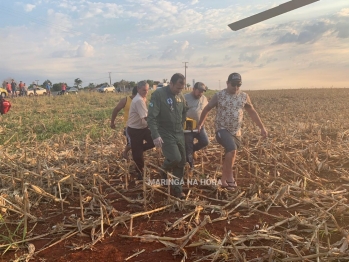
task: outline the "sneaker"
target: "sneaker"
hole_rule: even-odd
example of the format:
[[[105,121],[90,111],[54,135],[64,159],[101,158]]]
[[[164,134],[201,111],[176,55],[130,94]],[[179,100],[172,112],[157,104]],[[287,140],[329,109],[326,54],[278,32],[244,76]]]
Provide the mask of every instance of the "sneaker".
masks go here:
[[[171,192],[171,196],[172,195],[177,198],[183,200],[186,198],[186,194],[178,190],[172,190],[175,192]]]

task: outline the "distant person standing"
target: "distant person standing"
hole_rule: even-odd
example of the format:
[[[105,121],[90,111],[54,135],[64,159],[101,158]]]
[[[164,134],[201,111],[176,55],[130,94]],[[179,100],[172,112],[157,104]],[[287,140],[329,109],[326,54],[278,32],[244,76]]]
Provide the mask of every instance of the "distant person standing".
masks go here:
[[[64,95],[66,91],[66,84],[64,83],[62,83],[61,88],[61,94]]]
[[[267,137],[267,132],[257,112],[252,105],[249,95],[239,90],[242,83],[241,75],[237,73],[230,74],[226,83],[227,84],[227,88],[216,93],[209,102],[202,112],[199,123],[199,131],[203,126],[203,124],[210,110],[216,106],[217,110],[215,122],[216,136],[217,142],[223,146],[225,150],[225,156],[223,164],[222,176],[221,179],[222,187],[232,191],[237,185],[233,173],[233,168],[238,148],[240,147],[241,141],[241,127],[243,120],[243,109],[245,109],[253,121],[261,130],[262,137]]]
[[[8,82],[6,82],[6,88],[9,96],[12,92],[11,85],[9,82]]]
[[[127,133],[129,134],[131,143],[132,155],[133,159],[136,164],[137,170],[137,179],[141,180],[143,177],[144,160],[143,153],[147,150],[154,148],[154,145],[150,130],[148,127],[147,120],[148,110],[146,104],[147,97],[146,97],[149,90],[149,85],[144,81],[140,81],[137,86],[138,93],[132,100],[129,112],[129,115],[127,123]]]
[[[206,92],[206,88],[205,84],[201,82],[197,82],[194,86],[192,92],[188,93],[184,95],[188,106],[187,117],[195,120],[198,125],[200,118],[203,109],[208,103],[206,96],[202,93]],[[193,168],[194,162],[193,156],[195,152],[207,146],[209,143],[208,137],[204,127],[203,126],[199,132],[187,132],[184,134],[185,138],[186,154],[186,158],[191,168]],[[194,139],[197,139],[197,143],[194,144]]]
[[[184,88],[185,84],[185,78],[181,73],[176,73],[171,78],[170,85],[156,90],[152,93],[149,108],[147,121],[150,129],[154,144],[157,148],[161,148],[165,159],[162,167],[165,171],[172,172],[175,178],[171,186],[171,194],[178,198],[184,198],[185,196],[182,190],[181,181],[184,175],[184,169],[186,161],[185,145],[183,127],[186,118],[187,104],[181,92]],[[163,174],[163,179],[167,178],[167,174]]]
[[[128,134],[127,133],[127,122],[129,114],[129,111],[132,100],[137,94],[137,86],[135,86],[132,91],[132,92],[131,96],[127,96],[119,101],[119,102],[114,109],[112,113],[111,121],[110,126],[112,129],[116,129],[115,121],[117,116],[119,112],[123,109],[123,114],[124,130],[124,134],[126,138],[126,145],[122,154],[123,158],[128,159],[128,153],[131,148],[130,139]]]
[[[17,97],[17,94],[16,89],[17,85],[15,81],[13,80],[15,79],[12,79],[11,84],[12,97]]]
[[[50,82],[47,82],[46,85],[46,92],[49,97],[51,94],[51,89],[52,87]]]
[[[24,83],[23,86],[23,91],[25,96],[29,95],[28,94],[28,86],[27,88],[26,83]]]
[[[24,94],[24,88],[23,90],[24,85],[22,81],[21,80],[19,84],[18,87],[19,85],[20,96],[23,96]]]
[[[33,86],[34,96],[38,95],[37,94],[36,89],[37,91],[37,85],[34,81],[32,85]]]

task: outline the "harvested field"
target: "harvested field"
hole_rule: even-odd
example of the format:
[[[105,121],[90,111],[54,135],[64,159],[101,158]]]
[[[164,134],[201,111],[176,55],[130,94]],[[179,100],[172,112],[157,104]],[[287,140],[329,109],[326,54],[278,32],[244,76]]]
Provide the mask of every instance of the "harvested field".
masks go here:
[[[349,205],[348,201],[349,173],[349,89],[304,89],[300,90],[247,91],[270,134],[269,139],[260,139],[259,130],[246,115],[243,130],[243,146],[238,155],[235,172],[236,179],[239,186],[237,191],[226,191],[213,183],[220,177],[224,150],[215,142],[213,126],[213,111],[205,126],[210,137],[210,145],[198,154],[194,172],[186,171],[184,188],[188,198],[182,201],[167,195],[168,187],[148,184],[148,178],[137,184],[133,175],[133,163],[121,159],[121,153],[126,141],[122,135],[122,115],[118,116],[121,128],[116,132],[109,128],[111,111],[121,97],[117,95],[93,94],[59,97],[20,98],[11,100],[13,106],[9,114],[0,117],[0,175],[1,179],[0,200],[0,235],[1,261],[232,261],[349,261]],[[146,153],[145,176],[150,179],[160,178],[158,166],[162,163],[162,155],[155,149]],[[212,181],[212,185],[191,185],[186,182],[194,180]]]

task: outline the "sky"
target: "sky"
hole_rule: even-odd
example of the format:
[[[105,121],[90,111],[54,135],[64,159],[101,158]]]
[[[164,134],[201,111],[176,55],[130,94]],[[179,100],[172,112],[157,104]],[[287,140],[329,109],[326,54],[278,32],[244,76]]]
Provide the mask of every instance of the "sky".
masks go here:
[[[174,73],[186,74],[184,62],[188,62],[186,71],[187,81],[192,86],[194,81],[204,82],[210,89],[222,89],[226,87],[226,81],[230,73],[237,72],[242,75],[242,89],[249,90],[298,88],[349,87],[349,0],[322,0],[238,31],[231,31],[228,24],[277,6],[289,0],[181,0],[177,1],[161,0],[23,0],[0,0],[0,58],[0,81],[10,78],[28,83],[38,80],[39,84],[48,79],[53,83],[66,82],[69,86],[74,84],[74,79],[81,78],[83,87],[91,83],[97,84],[110,81],[109,74],[112,83],[124,79],[128,81],[139,81],[147,79],[160,81],[169,80]]]

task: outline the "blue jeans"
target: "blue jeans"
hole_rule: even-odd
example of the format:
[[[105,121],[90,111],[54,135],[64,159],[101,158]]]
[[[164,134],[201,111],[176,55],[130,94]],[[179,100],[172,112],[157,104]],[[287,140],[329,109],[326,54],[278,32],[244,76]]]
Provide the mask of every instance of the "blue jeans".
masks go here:
[[[195,132],[187,133],[183,134],[185,135],[186,158],[186,159],[192,169],[193,165],[193,153],[207,146],[209,143],[208,137],[204,127],[203,126],[199,133]],[[194,141],[195,137],[198,141],[198,142],[194,144]]]

